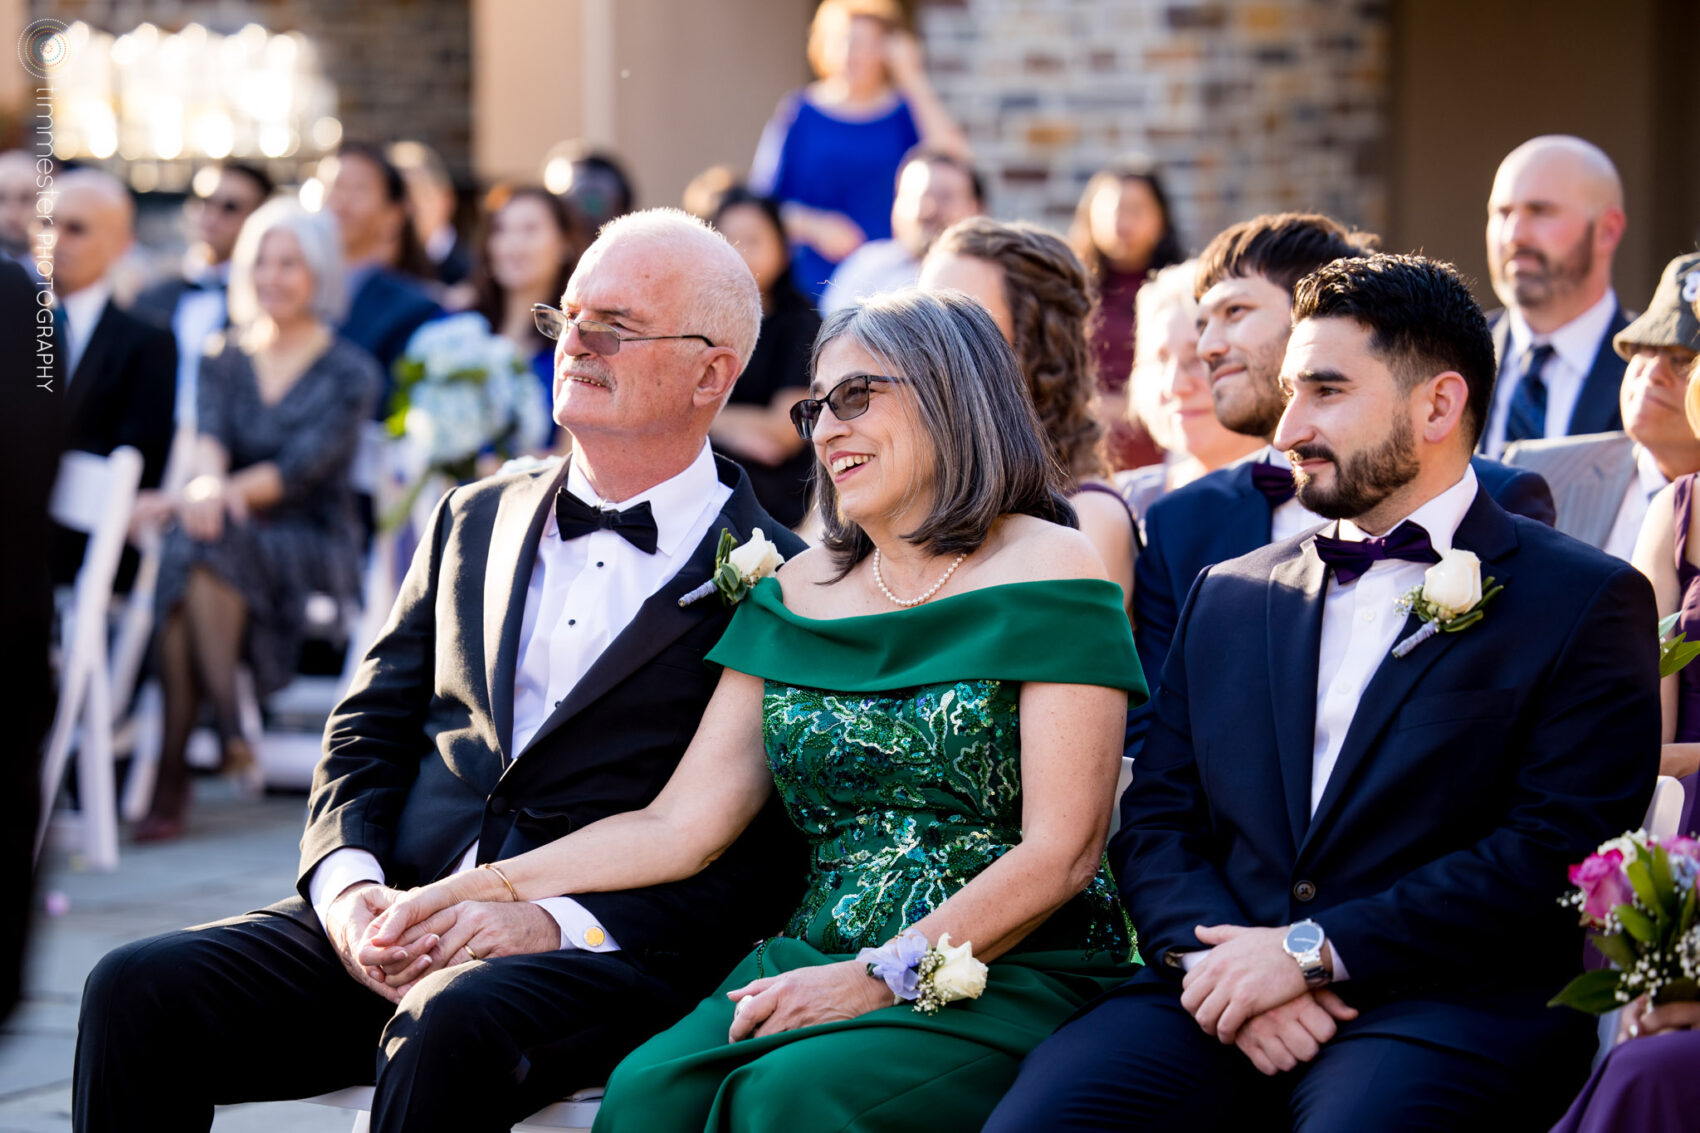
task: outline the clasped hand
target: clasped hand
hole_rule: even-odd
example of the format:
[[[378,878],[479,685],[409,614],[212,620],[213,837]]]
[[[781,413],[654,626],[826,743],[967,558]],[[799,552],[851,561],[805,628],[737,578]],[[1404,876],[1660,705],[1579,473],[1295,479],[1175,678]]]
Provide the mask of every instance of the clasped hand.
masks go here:
[[[1206,1033],[1237,1046],[1265,1075],[1287,1070],[1315,1057],[1321,1046],[1335,1035],[1337,1024],[1355,1018],[1358,1013],[1329,989],[1309,990],[1295,960],[1282,947],[1286,929],[1224,926],[1199,926],[1195,931],[1199,941],[1213,948],[1184,976],[1181,1003]]]
[[[725,993],[737,1006],[727,1041],[733,1042],[827,1022],[846,1020],[892,1004],[892,994],[883,982],[868,975],[866,963],[844,961],[836,963],[797,969],[772,977],[761,978]]]
[[[326,928],[349,973],[363,985],[397,1004],[416,981],[433,971],[450,968],[477,959],[541,952],[560,948],[560,927],[544,909],[530,902],[493,902],[459,899],[451,885],[440,883],[403,893],[374,884],[349,891],[335,902]]]

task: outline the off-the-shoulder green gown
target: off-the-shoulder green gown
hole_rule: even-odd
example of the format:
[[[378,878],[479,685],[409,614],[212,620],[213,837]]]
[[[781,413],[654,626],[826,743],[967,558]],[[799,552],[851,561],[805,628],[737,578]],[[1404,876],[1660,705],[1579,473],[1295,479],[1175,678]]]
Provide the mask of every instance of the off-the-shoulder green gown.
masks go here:
[[[691,1014],[629,1055],[614,1072],[595,1127],[598,1133],[685,1131],[977,1130],[1013,1079],[1023,1056],[1088,999],[1128,978],[1135,945],[1106,870],[1009,953],[992,962],[985,995],[923,1016],[906,1003],[857,1017],[728,1044],[733,1007],[723,993],[761,976],[847,959],[921,919],[1020,842],[1022,796],[1018,702],[1025,681],[1090,684],[1147,694],[1118,586],[1100,580],[1061,580],[991,586],[891,613],[829,620],[803,618],[784,608],[778,581],[769,579],[745,599],[709,660],[765,679],[762,725],[776,790],[813,847],[809,886],[785,933],[762,944]]]

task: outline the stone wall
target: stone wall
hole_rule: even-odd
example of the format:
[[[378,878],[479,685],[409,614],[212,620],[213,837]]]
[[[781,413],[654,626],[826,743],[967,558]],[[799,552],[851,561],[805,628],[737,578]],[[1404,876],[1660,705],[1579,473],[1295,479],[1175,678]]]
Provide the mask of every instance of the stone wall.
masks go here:
[[[470,20],[468,0],[129,0],[30,0],[29,18],[53,18],[69,23],[79,20],[113,34],[124,34],[147,21],[170,33],[193,21],[227,34],[253,22],[272,32],[298,31],[311,38],[338,97],[337,111],[345,138],[386,142],[402,138],[418,139],[438,149],[458,179],[469,179],[471,147]]]
[[[1385,0],[1239,0],[1215,4],[1183,0],[928,0],[917,13],[932,76],[941,96],[965,125],[988,179],[993,213],[1066,227],[1086,179],[1109,159],[1136,150],[1156,160],[1163,172],[1184,241],[1195,250],[1224,225],[1266,211],[1310,208],[1379,232],[1387,218],[1388,12]]]

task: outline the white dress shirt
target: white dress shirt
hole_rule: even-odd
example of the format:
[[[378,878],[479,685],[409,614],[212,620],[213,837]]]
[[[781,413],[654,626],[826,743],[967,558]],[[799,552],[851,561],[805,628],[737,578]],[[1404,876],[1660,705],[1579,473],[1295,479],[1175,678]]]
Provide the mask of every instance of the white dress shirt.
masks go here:
[[[1544,437],[1555,438],[1569,435],[1569,424],[1583,384],[1594,363],[1619,306],[1614,290],[1608,288],[1600,299],[1580,315],[1549,335],[1537,335],[1515,308],[1506,310],[1509,332],[1495,387],[1485,452],[1490,459],[1500,459],[1506,446],[1505,431],[1511,401],[1518,383],[1518,372],[1524,352],[1533,345],[1549,344],[1555,349],[1540,371],[1547,390]]]
[[[67,387],[73,378],[87,347],[111,297],[113,288],[110,282],[104,278],[77,292],[62,296],[61,303],[64,313],[67,340],[64,345],[65,368],[63,372]]]
[[[553,711],[654,592],[676,575],[702,540],[732,492],[719,479],[712,453],[706,441],[696,460],[677,476],[616,504],[601,499],[576,461],[569,468],[565,489],[593,506],[626,509],[648,501],[657,524],[657,550],[647,555],[614,531],[601,530],[567,541],[561,539],[552,506],[544,526],[526,595],[514,686],[514,726],[511,749],[518,760]],[[328,907],[341,892],[356,881],[385,879],[375,856],[356,848],[341,848],[326,856],[308,881],[309,899],[323,924]],[[578,902],[564,896],[534,901],[558,921],[562,948],[613,951],[619,946]],[[475,841],[452,872],[475,868],[479,846]]]
[[[1656,494],[1670,483],[1658,466],[1655,457],[1645,448],[1637,443],[1633,450],[1637,472],[1626,489],[1623,499],[1603,547],[1607,553],[1626,561],[1630,560],[1651,500]]]
[[[1278,542],[1327,522],[1323,518],[1303,507],[1295,497],[1271,510],[1271,542]],[[1286,454],[1270,444],[1238,460],[1231,465],[1256,462],[1269,464],[1290,471],[1292,466]]]
[[[226,326],[229,263],[213,267],[205,267],[188,274],[188,279],[202,286],[184,291],[180,296],[172,318],[172,328],[178,347],[177,395],[175,416],[177,425],[193,434],[197,429],[198,374],[209,339]]]

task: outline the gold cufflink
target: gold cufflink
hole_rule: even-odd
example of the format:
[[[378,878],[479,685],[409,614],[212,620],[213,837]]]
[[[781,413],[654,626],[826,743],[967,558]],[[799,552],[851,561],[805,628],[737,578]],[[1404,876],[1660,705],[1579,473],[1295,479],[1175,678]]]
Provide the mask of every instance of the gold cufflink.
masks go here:
[[[592,926],[584,932],[583,936],[586,946],[594,948],[603,944],[606,938],[605,932],[599,926]]]

